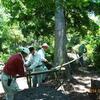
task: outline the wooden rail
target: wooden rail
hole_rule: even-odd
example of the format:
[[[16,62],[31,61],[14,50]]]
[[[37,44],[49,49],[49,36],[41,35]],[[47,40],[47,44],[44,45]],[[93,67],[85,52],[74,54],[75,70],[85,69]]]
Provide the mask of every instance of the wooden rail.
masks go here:
[[[81,56],[76,59],[70,61],[61,65],[55,67],[49,70],[45,71],[32,72],[31,75],[32,75],[45,74],[45,73],[58,72],[56,71],[61,70],[62,67],[69,67],[65,65],[67,65],[70,64],[75,61],[81,58],[83,55]],[[21,76],[17,76],[17,78],[23,77]],[[29,74],[25,75],[28,76],[29,76]]]
[[[68,67],[65,65],[68,65],[77,60],[81,58],[83,55],[81,56],[76,59],[70,61],[61,65],[55,67],[49,70],[45,71],[32,72],[31,74],[28,74],[24,76],[18,76],[15,78],[26,77],[32,75],[45,74],[45,73],[58,72],[56,71],[61,70],[62,67]],[[0,70],[0,74],[2,71],[3,70]]]
[[[77,60],[81,58],[83,55],[81,56],[76,59],[70,61],[61,65],[55,67],[51,69],[46,71],[41,71],[29,73],[31,72],[29,70],[25,76],[16,76],[16,78],[26,77],[27,79],[28,86],[31,87],[32,86],[31,83],[31,77],[32,75],[36,75],[48,73],[52,73],[53,71],[53,73],[58,71],[61,70],[62,67],[68,67],[65,65],[68,65]],[[0,75],[2,72],[2,70],[0,70]],[[56,75],[56,77],[57,77],[57,76]]]

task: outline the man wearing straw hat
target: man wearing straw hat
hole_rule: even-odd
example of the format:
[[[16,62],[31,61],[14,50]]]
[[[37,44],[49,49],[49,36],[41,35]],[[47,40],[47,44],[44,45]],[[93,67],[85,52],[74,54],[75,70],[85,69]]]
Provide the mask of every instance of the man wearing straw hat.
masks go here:
[[[45,67],[45,63],[49,62],[48,61],[45,57],[45,52],[48,48],[49,47],[47,43],[43,43],[40,50],[39,49],[38,53],[41,59],[42,64],[43,62],[44,68],[43,66],[43,71],[47,71],[48,70],[46,66]],[[46,74],[43,74],[43,80],[45,80],[46,76]]]

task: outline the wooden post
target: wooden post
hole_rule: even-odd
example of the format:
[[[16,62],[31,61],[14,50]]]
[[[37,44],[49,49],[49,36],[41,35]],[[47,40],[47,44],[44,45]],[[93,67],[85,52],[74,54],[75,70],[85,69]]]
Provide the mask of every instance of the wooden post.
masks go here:
[[[28,71],[28,76],[26,76],[27,78],[27,82],[30,89],[32,85],[31,84],[31,73],[32,72]]]
[[[90,94],[91,100],[100,100],[99,96],[100,98],[100,81],[96,79],[91,79],[91,86],[90,90],[91,96]]]

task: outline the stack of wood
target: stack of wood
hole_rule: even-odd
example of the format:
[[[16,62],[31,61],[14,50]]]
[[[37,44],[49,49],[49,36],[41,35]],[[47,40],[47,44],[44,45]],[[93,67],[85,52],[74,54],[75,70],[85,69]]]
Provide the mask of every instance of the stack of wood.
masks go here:
[[[95,79],[91,79],[91,83],[90,94],[91,100],[100,100],[100,80]]]

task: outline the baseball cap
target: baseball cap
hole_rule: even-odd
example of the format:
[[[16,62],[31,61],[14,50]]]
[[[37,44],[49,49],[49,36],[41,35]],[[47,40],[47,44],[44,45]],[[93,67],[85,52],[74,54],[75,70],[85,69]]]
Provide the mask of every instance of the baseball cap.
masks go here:
[[[20,51],[22,51],[27,54],[31,53],[30,52],[28,48],[24,47],[20,47]]]

